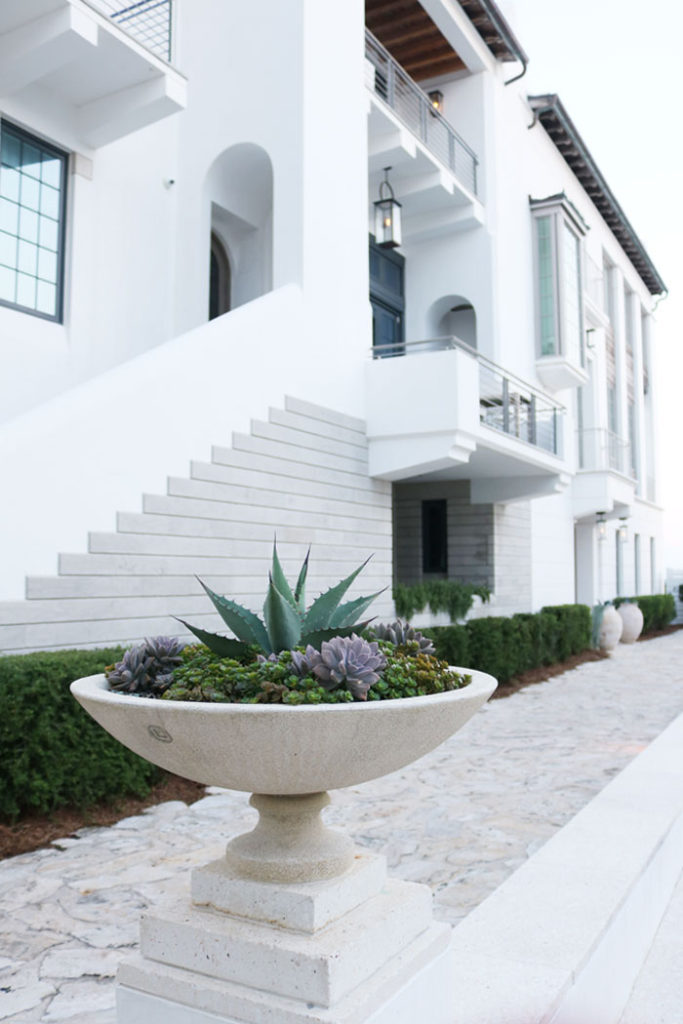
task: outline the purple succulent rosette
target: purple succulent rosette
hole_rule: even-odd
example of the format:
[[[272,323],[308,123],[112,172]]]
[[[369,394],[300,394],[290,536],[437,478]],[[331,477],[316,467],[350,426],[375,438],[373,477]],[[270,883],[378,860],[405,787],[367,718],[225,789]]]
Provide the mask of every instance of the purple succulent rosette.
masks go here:
[[[357,700],[366,700],[369,688],[380,678],[379,673],[386,667],[386,658],[376,642],[369,642],[353,633],[350,637],[337,637],[322,643],[320,652],[316,651],[309,645],[301,658],[307,662],[309,669],[321,682],[326,689],[330,690],[345,686]]]

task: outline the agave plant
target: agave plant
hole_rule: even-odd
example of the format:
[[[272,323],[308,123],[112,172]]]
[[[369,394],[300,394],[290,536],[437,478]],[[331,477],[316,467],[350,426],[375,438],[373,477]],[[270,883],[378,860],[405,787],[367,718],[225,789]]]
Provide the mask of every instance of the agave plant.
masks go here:
[[[341,603],[348,589],[367,563],[368,559],[348,576],[320,596],[306,610],[305,591],[310,549],[305,558],[293,590],[285,577],[274,542],[272,566],[269,576],[269,584],[263,608],[263,619],[234,601],[213,592],[203,581],[199,581],[226,625],[234,633],[235,639],[207,631],[179,619],[203,643],[219,656],[241,659],[247,657],[254,646],[267,656],[307,645],[317,648],[324,642],[336,637],[345,637],[366,627],[370,620],[361,623],[357,621],[370,604],[382,591]]]

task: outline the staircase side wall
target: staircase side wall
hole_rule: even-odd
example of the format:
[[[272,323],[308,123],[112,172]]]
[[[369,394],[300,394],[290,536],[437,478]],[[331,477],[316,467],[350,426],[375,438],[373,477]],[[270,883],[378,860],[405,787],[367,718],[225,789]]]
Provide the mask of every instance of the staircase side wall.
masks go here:
[[[0,649],[5,653],[129,643],[152,634],[186,635],[186,631],[172,616],[183,617],[207,629],[223,628],[196,578],[197,574],[213,588],[259,612],[265,591],[274,535],[286,575],[294,579],[311,543],[308,601],[355,569],[367,556],[374,556],[349,593],[351,597],[371,593],[392,583],[391,483],[368,478],[366,428],[361,420],[289,397],[283,409],[271,409],[266,421],[253,421],[249,433],[233,434],[232,443],[213,448],[210,461],[192,463],[188,476],[169,477],[166,495],[145,494],[141,512],[119,513],[116,531],[91,533],[87,553],[60,555],[58,576],[27,579],[27,600],[0,602]],[[385,618],[393,612],[389,588],[372,606],[371,613]]]

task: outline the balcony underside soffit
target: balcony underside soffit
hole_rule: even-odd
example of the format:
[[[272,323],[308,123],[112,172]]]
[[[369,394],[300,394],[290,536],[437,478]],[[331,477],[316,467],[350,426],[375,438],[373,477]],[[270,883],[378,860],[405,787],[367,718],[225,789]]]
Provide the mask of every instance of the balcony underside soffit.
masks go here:
[[[47,100],[62,107],[64,118],[78,142],[96,149],[185,107],[186,82],[183,76],[140,44],[110,19],[89,5],[70,0],[25,0],[24,4],[0,5],[0,97],[20,96],[30,105],[43,106]]]
[[[418,81],[455,73],[465,69],[465,64],[417,0],[365,0],[366,24],[369,29],[413,79]]]

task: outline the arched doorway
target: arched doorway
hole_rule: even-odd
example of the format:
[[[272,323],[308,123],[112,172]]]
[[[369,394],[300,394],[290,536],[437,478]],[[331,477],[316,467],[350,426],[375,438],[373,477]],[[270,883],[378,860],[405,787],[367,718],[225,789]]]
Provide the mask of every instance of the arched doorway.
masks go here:
[[[210,261],[209,301],[209,319],[212,320],[230,310],[231,286],[231,277],[230,264],[226,249],[216,233],[212,231],[211,236]]]
[[[434,302],[429,312],[429,328],[432,336],[436,338],[455,337],[474,349],[478,348],[476,314],[472,304],[467,298],[461,295],[452,294],[441,298]]]

